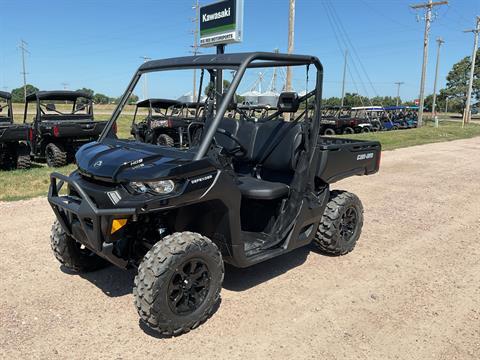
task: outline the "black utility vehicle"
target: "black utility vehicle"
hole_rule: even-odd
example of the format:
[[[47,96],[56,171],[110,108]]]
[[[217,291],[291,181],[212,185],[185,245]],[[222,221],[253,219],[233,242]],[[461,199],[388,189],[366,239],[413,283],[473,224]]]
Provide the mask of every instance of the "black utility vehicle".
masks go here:
[[[204,103],[184,102],[168,99],[147,99],[137,103],[131,129],[131,134],[139,141],[158,145],[182,147],[186,146],[187,142],[187,130],[189,125],[195,117],[199,117],[203,114]],[[146,117],[141,121],[137,123],[136,120],[139,114],[142,109],[148,109]]]
[[[359,125],[365,123],[352,116],[352,111],[350,107],[332,106],[328,106],[323,108],[322,109],[322,116],[321,121],[320,134],[327,135],[327,136],[339,134],[352,134],[362,132],[362,126]]]
[[[11,93],[0,91],[0,169],[6,170],[15,169],[24,169],[29,168],[31,164],[30,159],[30,153],[29,148],[26,142],[28,133],[28,126],[23,124],[13,124],[13,113],[11,99]]]
[[[59,91],[39,91],[27,96],[24,114],[24,122],[26,124],[29,104],[34,103],[36,108],[29,135],[32,156],[37,160],[45,160],[50,167],[62,167],[72,160],[77,149],[82,145],[97,139],[107,122],[94,121],[92,98],[89,94],[81,91],[73,91],[61,90]]]
[[[344,255],[352,250],[360,235],[363,222],[363,207],[357,196],[346,191],[330,190],[330,184],[349,176],[374,174],[379,168],[381,146],[378,142],[319,137],[323,69],[317,57],[271,53],[239,53],[175,58],[151,61],[142,65],[136,73],[98,141],[83,146],[76,154],[78,169],[69,176],[52,173],[48,199],[57,218],[52,228],[51,243],[55,256],[67,268],[79,271],[95,270],[109,262],[123,268],[133,267],[138,268],[133,291],[136,307],[141,318],[147,325],[165,335],[177,335],[195,328],[212,314],[218,301],[224,275],[224,262],[240,267],[246,267],[276,257],[313,242],[321,251],[333,255]],[[209,76],[210,84],[218,83],[220,72],[235,74],[225,96],[214,96],[222,92],[219,88],[207,98],[204,115],[196,121],[204,128],[199,143],[193,142],[185,149],[153,145],[131,140],[118,140],[111,130],[141,75],[154,72],[194,69],[201,72],[200,93],[204,76]],[[292,92],[281,93],[278,102],[278,110],[262,122],[224,117],[246,71],[256,71],[261,68],[297,66],[313,84],[314,90],[301,97]],[[283,121],[283,113],[291,113],[291,122]],[[67,185],[68,196],[59,194],[63,185]],[[299,106],[304,102],[314,106]]]

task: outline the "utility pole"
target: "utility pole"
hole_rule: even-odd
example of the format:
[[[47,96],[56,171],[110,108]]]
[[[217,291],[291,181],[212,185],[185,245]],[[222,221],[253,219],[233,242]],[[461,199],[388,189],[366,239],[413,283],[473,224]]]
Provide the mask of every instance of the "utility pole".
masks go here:
[[[441,1],[433,2],[432,0],[428,0],[428,3],[415,4],[410,6],[413,9],[426,9],[425,20],[424,42],[423,47],[423,59],[421,79],[420,86],[420,100],[418,118],[418,127],[422,127],[424,104],[424,95],[425,87],[426,71],[428,59],[428,52],[429,36],[430,28],[432,17],[432,7],[439,6],[448,4],[448,1]]]
[[[471,67],[469,83],[468,88],[465,108],[463,117],[462,126],[470,122],[470,108],[471,98],[473,83],[475,66],[476,58],[476,54],[478,46],[478,37],[480,30],[480,16],[477,16],[476,22],[476,29],[466,30],[464,32],[474,32],[474,44],[473,53],[471,59]]]
[[[437,88],[438,70],[439,66],[440,52],[441,45],[445,42],[440,36],[436,40],[438,44],[437,56],[436,63],[435,75],[434,86],[433,95],[432,114],[433,118],[434,116],[435,123],[435,127],[438,127],[438,118],[436,112],[436,106]]]
[[[143,87],[143,100],[146,100],[148,97],[148,86],[147,73],[144,73],[143,76],[144,76]],[[144,60],[144,64],[145,63],[150,60],[151,60],[151,58],[146,56],[140,56],[140,58]]]
[[[195,16],[192,20],[193,23],[194,21],[195,27],[193,31],[194,39],[194,44],[193,42],[191,53],[195,56],[199,53],[198,49],[199,47],[198,43],[199,27],[199,19],[200,9],[199,0],[196,0],[195,5],[191,8],[195,10]],[[197,98],[197,94],[196,73],[196,68],[194,68],[193,71],[193,90],[192,95],[193,93],[192,100],[195,102]]]
[[[28,45],[23,39],[20,41],[20,45],[18,46],[22,51],[22,67],[23,71],[20,73],[23,75],[24,91],[24,99],[26,102],[27,91],[26,84],[27,86],[26,75],[27,75],[25,61],[25,53],[31,54],[30,53],[27,48],[27,44]]]
[[[289,14],[288,37],[288,51],[287,49],[288,54],[292,54],[294,49],[294,33],[295,11],[295,0],[289,0]],[[292,90],[292,71],[291,67],[287,67],[286,80],[285,88],[287,92]],[[285,120],[290,121],[290,113],[285,113]]]
[[[400,86],[404,84],[404,82],[395,82],[395,83],[397,86],[397,95],[396,104],[397,108],[399,106],[400,98]]]
[[[347,49],[345,50],[344,59],[343,77],[342,84],[342,90],[341,103],[341,107],[343,107],[344,106],[345,90],[346,73],[347,67],[347,61],[348,51]]]

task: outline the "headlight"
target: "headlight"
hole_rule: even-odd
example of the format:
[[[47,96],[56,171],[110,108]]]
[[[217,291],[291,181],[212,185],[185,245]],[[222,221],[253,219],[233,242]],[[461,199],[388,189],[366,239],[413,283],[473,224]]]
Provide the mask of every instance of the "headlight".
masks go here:
[[[148,182],[142,183],[144,182],[131,182],[129,186],[138,193],[145,193],[151,190],[159,194],[167,194],[173,191],[175,187],[175,183],[171,180],[159,180],[161,181]]]
[[[162,194],[167,194],[173,191],[175,186],[174,182],[171,180],[160,180],[162,181],[150,182],[146,183],[148,187],[157,193]]]

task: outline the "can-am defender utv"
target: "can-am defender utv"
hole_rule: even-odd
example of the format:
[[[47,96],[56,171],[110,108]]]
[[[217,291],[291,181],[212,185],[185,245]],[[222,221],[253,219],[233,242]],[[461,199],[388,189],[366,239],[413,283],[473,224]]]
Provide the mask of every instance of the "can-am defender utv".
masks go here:
[[[84,146],[76,153],[78,169],[69,176],[52,173],[48,199],[57,218],[52,228],[51,243],[55,256],[67,268],[82,271],[96,270],[108,261],[122,268],[138,267],[134,288],[135,305],[142,320],[151,328],[165,335],[177,335],[195,328],[209,317],[218,301],[224,275],[224,262],[240,267],[246,267],[286,253],[313,242],[320,250],[333,255],[343,255],[351,251],[360,235],[363,222],[363,207],[357,196],[348,192],[330,189],[331,183],[353,175],[368,175],[378,171],[381,151],[379,142],[319,137],[323,66],[316,57],[270,53],[238,53],[234,54],[192,56],[151,61],[140,66],[98,141]],[[215,83],[220,74],[235,71],[231,84],[223,97],[221,90],[209,93],[203,118],[197,122],[204,130],[199,142],[184,149],[147,144],[132,140],[119,140],[111,131],[122,109],[142,74],[157,72],[190,69],[201,71],[200,94],[204,75],[210,77],[210,83]],[[305,74],[315,73],[314,90],[301,97],[292,92],[282,93],[278,101],[278,110],[265,121],[260,122],[224,116],[246,71],[252,69],[291,66]],[[63,185],[67,185],[68,196],[59,194]],[[291,114],[291,121],[282,120],[284,112]]]
[[[0,91],[0,169],[6,170],[17,169],[26,169],[31,166],[29,145],[26,142],[29,128],[28,125],[13,123],[13,112],[11,98],[11,93]]]
[[[131,129],[131,134],[139,141],[154,144],[167,146],[184,147],[187,145],[187,130],[189,125],[195,118],[201,116],[203,112],[204,104],[195,102],[181,102],[176,100],[166,99],[148,99],[137,102]],[[140,112],[144,109],[148,109],[146,116],[142,121],[136,122],[137,117],[141,116]]]
[[[27,96],[25,105],[24,118],[26,124],[29,104],[34,103],[36,110],[29,133],[29,139],[32,155],[36,160],[46,160],[49,167],[61,167],[72,161],[75,153],[80,146],[97,139],[106,125],[107,121],[94,121],[92,97],[87,92],[77,91],[60,90],[56,91],[39,91]]]

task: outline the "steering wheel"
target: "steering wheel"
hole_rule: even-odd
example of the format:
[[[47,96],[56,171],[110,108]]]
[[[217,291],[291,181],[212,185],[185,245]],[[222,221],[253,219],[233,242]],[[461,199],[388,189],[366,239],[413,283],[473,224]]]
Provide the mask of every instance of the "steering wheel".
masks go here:
[[[228,155],[240,157],[242,157],[246,155],[248,151],[247,150],[236,136],[222,128],[217,128],[216,131],[217,132],[222,135],[226,136],[235,142],[238,145],[230,149],[226,149],[224,148]]]

